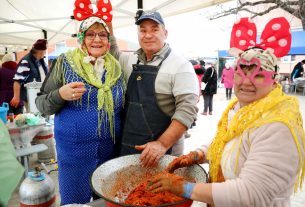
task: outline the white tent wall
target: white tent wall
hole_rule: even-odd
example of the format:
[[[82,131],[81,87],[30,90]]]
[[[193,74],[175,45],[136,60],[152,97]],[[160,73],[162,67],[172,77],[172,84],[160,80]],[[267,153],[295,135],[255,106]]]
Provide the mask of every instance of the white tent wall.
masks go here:
[[[70,18],[73,14],[74,4],[75,0],[0,0],[0,54],[7,52],[13,52],[23,50],[30,47],[37,39],[47,37],[49,44],[54,44],[69,38],[77,32],[79,22]],[[143,0],[143,10],[157,10],[165,17],[172,16],[218,4],[219,4],[233,0],[157,0]],[[115,28],[121,28],[134,24],[134,17],[138,7],[138,1],[134,0],[111,0],[113,8],[113,24]]]

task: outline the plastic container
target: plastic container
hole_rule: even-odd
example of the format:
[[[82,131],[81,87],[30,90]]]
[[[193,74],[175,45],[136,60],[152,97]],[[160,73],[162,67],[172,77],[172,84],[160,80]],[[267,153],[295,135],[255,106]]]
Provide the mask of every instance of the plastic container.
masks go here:
[[[26,89],[27,89],[28,107],[28,112],[35,113],[39,112],[36,106],[35,102],[36,96],[37,98],[37,93],[41,92],[40,91],[41,85],[42,87],[42,82],[36,82],[35,78],[34,81],[29,83],[25,84]]]
[[[2,104],[2,107],[0,107],[0,118],[4,123],[5,125],[7,122],[7,113],[9,109],[9,104],[5,102]]]

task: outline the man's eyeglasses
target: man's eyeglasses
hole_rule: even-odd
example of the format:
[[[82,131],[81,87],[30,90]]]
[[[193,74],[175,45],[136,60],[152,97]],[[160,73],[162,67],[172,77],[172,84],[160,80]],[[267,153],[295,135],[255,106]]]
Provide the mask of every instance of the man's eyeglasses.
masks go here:
[[[107,40],[108,38],[108,33],[106,32],[102,32],[96,33],[92,31],[88,31],[85,33],[85,37],[90,40],[96,39],[95,38],[97,34],[98,36],[101,40]]]

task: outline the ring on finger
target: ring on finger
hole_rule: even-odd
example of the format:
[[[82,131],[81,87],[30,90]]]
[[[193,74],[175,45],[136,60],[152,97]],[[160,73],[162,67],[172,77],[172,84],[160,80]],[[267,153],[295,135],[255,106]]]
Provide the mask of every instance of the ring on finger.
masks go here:
[[[73,92],[72,97],[73,98],[75,98],[75,94]]]

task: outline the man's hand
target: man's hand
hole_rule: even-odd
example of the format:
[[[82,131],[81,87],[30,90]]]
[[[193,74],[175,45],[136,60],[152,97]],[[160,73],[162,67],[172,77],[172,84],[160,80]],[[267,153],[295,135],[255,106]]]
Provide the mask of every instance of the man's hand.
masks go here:
[[[19,106],[20,102],[20,94],[21,86],[19,82],[18,81],[14,81],[13,87],[14,95],[11,101],[10,100],[10,105],[13,107],[17,108]]]
[[[10,105],[15,108],[17,108],[19,106],[20,102],[20,97],[16,97],[14,96],[10,102]]]
[[[183,186],[185,182],[184,178],[180,176],[173,174],[171,174],[164,172],[160,174],[159,174],[152,178],[152,179],[149,183],[151,184],[148,186],[148,190],[152,191],[154,193],[166,191],[168,191],[179,196],[182,196],[184,192]]]
[[[167,149],[167,148],[163,146],[163,144],[159,141],[158,140],[156,141],[149,142],[143,145],[136,145],[135,148],[137,150],[142,151],[140,158],[141,161],[144,167],[152,167],[157,165],[161,157],[166,153]]]
[[[170,163],[166,169],[167,172],[172,173],[177,169],[183,167],[187,167],[192,165],[195,164],[203,163],[204,159],[204,155],[203,152],[199,151],[191,151],[189,154],[180,156],[181,157],[176,158]]]

